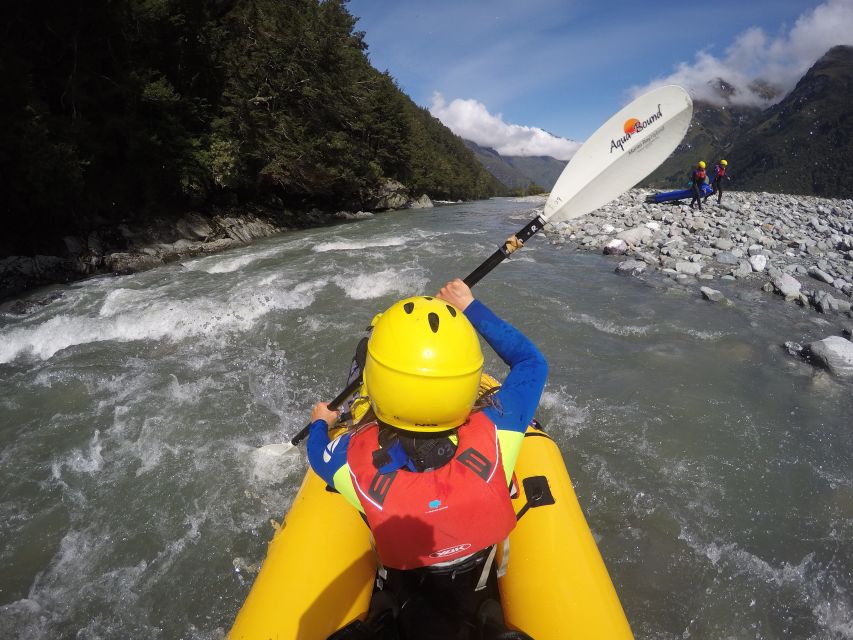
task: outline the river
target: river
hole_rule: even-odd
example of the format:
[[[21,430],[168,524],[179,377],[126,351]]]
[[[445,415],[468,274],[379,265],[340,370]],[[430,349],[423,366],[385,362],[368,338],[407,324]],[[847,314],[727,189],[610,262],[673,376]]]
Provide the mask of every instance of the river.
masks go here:
[[[62,296],[24,316],[0,314],[0,637],[27,638],[219,638],[228,629],[250,586],[254,569],[305,472],[304,459],[261,455],[257,447],[286,440],[305,424],[311,404],[342,389],[354,345],[373,315],[403,296],[434,293],[448,278],[466,275],[533,214],[532,202],[498,199],[381,215],[349,224],[284,234],[246,247],[133,275],[92,279],[52,290]],[[655,274],[639,279],[614,275],[614,258],[561,248],[539,237],[477,285],[475,294],[534,339],[550,362],[550,376],[538,415],[560,445],[581,502],[637,638],[853,639],[853,386],[787,356],[780,343],[820,339],[835,332],[826,319],[757,290],[716,283],[735,303],[731,308],[702,300],[697,287],[678,286]],[[504,365],[489,351],[488,369],[502,376]]]

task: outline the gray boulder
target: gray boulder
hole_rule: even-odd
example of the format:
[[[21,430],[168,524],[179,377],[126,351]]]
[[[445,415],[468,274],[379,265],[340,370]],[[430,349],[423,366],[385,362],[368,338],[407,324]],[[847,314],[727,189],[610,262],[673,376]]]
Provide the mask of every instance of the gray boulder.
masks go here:
[[[429,208],[434,207],[433,203],[427,194],[422,194],[420,197],[408,203],[408,208],[416,209]]]
[[[646,263],[638,260],[629,259],[619,264],[616,269],[615,272],[621,275],[637,276],[645,272],[647,267]]]
[[[629,244],[636,245],[640,245],[651,239],[653,235],[652,231],[646,227],[642,226],[623,231],[617,234],[615,238],[623,240]]]
[[[767,259],[765,255],[758,254],[752,255],[749,259],[749,263],[754,271],[758,272],[762,272],[765,268],[767,264]]]
[[[720,291],[704,286],[699,288],[704,298],[710,301],[719,303],[722,302],[726,302],[727,300],[723,294]]]
[[[721,264],[728,265],[735,265],[739,264],[739,260],[737,256],[733,253],[729,251],[720,251],[715,257],[716,261]]]
[[[788,301],[798,300],[800,295],[801,283],[794,277],[787,273],[782,272],[775,275],[772,279],[772,283],[775,289]]]
[[[838,336],[831,336],[822,340],[807,344],[803,350],[803,355],[814,363],[827,369],[835,375],[843,377],[853,377],[853,342]]]
[[[603,253],[607,255],[624,255],[628,250],[628,245],[624,239],[613,239],[606,243],[603,249]]]
[[[702,264],[698,262],[691,262],[677,261],[675,268],[678,273],[686,275],[697,275],[701,272],[702,268]]]
[[[828,284],[832,284],[834,282],[834,278],[823,270],[816,266],[812,266],[808,268],[808,274],[812,277],[816,279],[824,282]]]
[[[391,179],[387,179],[372,191],[368,197],[369,208],[378,210],[397,209],[405,207],[409,200],[407,188],[401,183]]]

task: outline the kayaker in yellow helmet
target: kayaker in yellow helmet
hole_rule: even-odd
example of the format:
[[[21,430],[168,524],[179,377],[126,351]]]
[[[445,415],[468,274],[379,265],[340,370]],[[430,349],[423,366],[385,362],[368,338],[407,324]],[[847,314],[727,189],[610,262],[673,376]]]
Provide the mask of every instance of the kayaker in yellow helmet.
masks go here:
[[[523,632],[507,632],[500,607],[494,558],[496,545],[505,539],[516,523],[508,488],[527,425],[532,419],[547,378],[547,362],[531,341],[473,297],[470,288],[459,278],[444,285],[436,297],[412,297],[393,304],[376,322],[368,343],[364,381],[376,419],[331,441],[327,430],[339,417],[322,402],[313,406],[308,444],[308,457],[313,470],[363,514],[374,539],[378,565],[376,586],[368,622],[393,615],[406,638],[467,638],[472,630],[477,638],[530,638]],[[511,368],[499,391],[477,402],[483,361],[477,332]]]
[[[730,180],[730,178],[727,174],[728,160],[722,159],[715,167],[713,175],[713,180],[712,185],[713,193],[717,194],[718,198],[718,203],[720,205],[723,191],[723,180]]]
[[[707,182],[706,163],[703,161],[699,161],[696,168],[692,171],[690,181],[693,194],[693,198],[690,204],[690,208],[694,209],[694,204],[698,204],[699,211],[702,209],[702,195],[701,186]]]

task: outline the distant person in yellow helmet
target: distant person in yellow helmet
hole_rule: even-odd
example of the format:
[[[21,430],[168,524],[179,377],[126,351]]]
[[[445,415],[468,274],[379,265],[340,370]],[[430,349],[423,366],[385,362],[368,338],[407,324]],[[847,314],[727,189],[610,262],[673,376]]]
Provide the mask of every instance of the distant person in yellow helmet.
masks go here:
[[[691,173],[690,182],[693,193],[693,198],[690,204],[690,208],[694,209],[694,204],[698,204],[698,208],[702,210],[702,193],[701,186],[709,181],[708,180],[706,170],[706,163],[700,160],[696,167]]]
[[[723,191],[723,181],[732,179],[727,174],[727,168],[728,164],[727,160],[723,159],[715,166],[713,174],[713,180],[712,185],[713,193],[717,194],[718,198],[718,203],[720,205]]]
[[[500,607],[494,558],[496,545],[506,539],[516,522],[508,488],[527,425],[532,419],[547,378],[547,362],[531,341],[473,297],[470,288],[460,279],[447,282],[436,297],[412,297],[393,304],[375,323],[368,344],[363,378],[376,419],[331,441],[327,430],[339,417],[324,402],[314,405],[307,449],[311,468],[361,512],[373,535],[378,563],[377,584],[367,624],[376,619],[378,606],[392,611],[405,638],[455,638],[477,620],[481,638],[530,638],[524,633],[507,631]],[[483,360],[478,333],[511,368],[500,389],[484,401],[478,399]]]

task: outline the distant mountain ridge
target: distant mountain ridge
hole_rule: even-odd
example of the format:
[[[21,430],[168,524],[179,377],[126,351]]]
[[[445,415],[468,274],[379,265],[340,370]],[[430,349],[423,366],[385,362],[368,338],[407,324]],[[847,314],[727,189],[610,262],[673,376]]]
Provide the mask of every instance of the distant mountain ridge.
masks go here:
[[[483,167],[501,183],[509,189],[526,189],[535,184],[547,190],[551,189],[568,162],[548,156],[503,156],[494,149],[489,147],[484,147],[469,140],[464,140],[466,146],[472,151]]]
[[[824,197],[850,197],[853,192],[853,175],[848,166],[853,160],[853,46],[836,46],[831,49],[808,70],[789,94],[776,104],[765,109],[732,105],[729,99],[722,107],[696,100],[693,120],[682,144],[643,184],[663,188],[683,186],[693,166],[702,158],[711,166],[722,158],[728,159],[732,189],[817,195]],[[727,98],[730,87],[720,80],[720,97]],[[773,97],[772,87],[766,85],[769,97]]]

